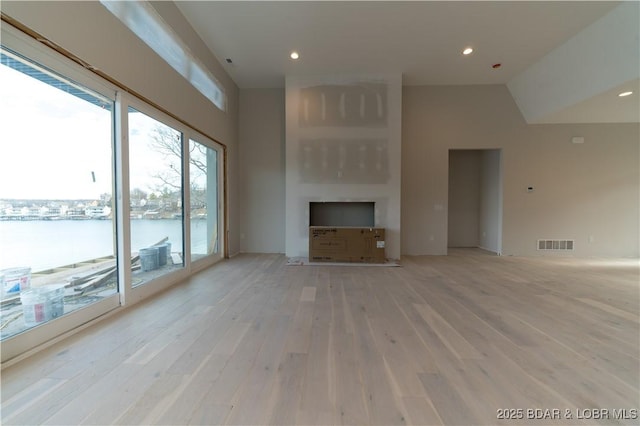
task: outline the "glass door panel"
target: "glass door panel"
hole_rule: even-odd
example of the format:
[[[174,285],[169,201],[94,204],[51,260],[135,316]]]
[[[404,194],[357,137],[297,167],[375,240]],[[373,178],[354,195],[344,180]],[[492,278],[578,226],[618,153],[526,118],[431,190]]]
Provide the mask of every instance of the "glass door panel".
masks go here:
[[[220,253],[220,235],[218,225],[218,152],[214,149],[193,140],[189,140],[189,150],[191,221],[191,260],[194,261],[211,255]]]
[[[149,116],[130,107],[128,116],[129,136],[130,217],[132,262],[132,287],[137,286],[176,270],[184,267],[183,239],[182,136],[180,132]]]
[[[114,208],[113,118],[114,102],[7,48],[2,46],[0,68],[0,187],[0,311],[2,340],[107,298],[118,292]]]

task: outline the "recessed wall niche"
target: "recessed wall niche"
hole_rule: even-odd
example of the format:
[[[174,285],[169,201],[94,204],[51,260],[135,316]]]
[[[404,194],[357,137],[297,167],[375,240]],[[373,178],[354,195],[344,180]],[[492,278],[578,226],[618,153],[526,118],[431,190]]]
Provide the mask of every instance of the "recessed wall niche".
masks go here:
[[[349,227],[375,227],[375,202],[309,202],[309,226]]]

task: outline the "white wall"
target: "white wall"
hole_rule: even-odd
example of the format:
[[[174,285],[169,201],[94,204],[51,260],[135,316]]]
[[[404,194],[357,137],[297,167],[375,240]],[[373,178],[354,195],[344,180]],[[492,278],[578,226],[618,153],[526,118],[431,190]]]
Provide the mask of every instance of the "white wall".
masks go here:
[[[502,190],[501,167],[501,154],[500,150],[482,150],[481,155],[480,200],[479,223],[479,246],[484,249],[497,253],[501,253],[502,227]]]
[[[638,256],[640,176],[639,169],[640,126],[636,123],[612,124],[563,124],[527,125],[505,86],[416,86],[403,88],[402,199],[402,254],[446,254],[447,236],[448,153],[450,149],[502,149],[503,195],[503,227],[502,252],[506,255],[542,255],[536,249],[536,239],[541,238],[575,239],[575,256]],[[584,136],[585,144],[571,144],[572,136]],[[534,192],[527,193],[527,186],[535,186]]]
[[[482,159],[480,150],[450,150],[449,155],[448,194],[448,247],[478,247],[480,243],[479,238],[481,190]]]
[[[240,248],[242,252],[270,252],[285,253],[285,130],[284,89],[242,89],[240,93],[239,135],[240,169],[240,202],[242,207],[240,213]]]
[[[154,2],[154,6],[163,18],[187,44],[195,55],[201,60],[224,86],[228,100],[227,112],[220,111],[150,49],[97,1],[85,2],[30,2],[2,1],[2,12],[52,41],[86,62],[187,122],[192,126],[227,146],[229,163],[228,169],[230,253],[239,251],[238,190],[238,155],[237,150],[238,88],[186,21],[172,2]]]
[[[400,238],[401,82],[401,75],[343,76],[286,77],[286,230],[285,247],[287,256],[308,256],[309,201],[375,201],[375,225],[386,228],[386,257],[400,258]]]
[[[538,238],[574,238],[576,242],[575,256],[639,256],[640,130],[638,124],[527,125],[505,86],[414,86],[403,88],[402,163],[402,254],[447,254],[448,155],[450,149],[502,149],[485,154],[483,169],[496,171],[495,162],[500,163],[503,186],[503,236],[501,240],[498,220],[488,208],[483,214],[483,203],[494,206],[493,199],[501,194],[482,190],[480,232],[486,232],[486,241],[481,240],[480,246],[498,252],[502,241],[502,254],[538,256],[535,244]],[[254,91],[247,91],[243,97],[260,96],[263,107],[252,109],[250,114],[257,117],[241,120],[245,123],[259,119],[267,110],[283,108],[277,95],[266,97]],[[274,184],[265,189],[260,199],[269,199],[273,206],[285,206],[283,188]],[[280,227],[281,218],[271,213],[266,216],[252,216],[247,225]],[[261,139],[241,141],[245,148],[265,140],[277,141],[283,129],[271,128],[272,135],[261,134]],[[275,155],[260,167],[269,167],[284,180],[285,168]],[[259,175],[252,176],[257,155],[243,168],[249,179],[259,180]],[[284,241],[282,236],[264,250],[278,252]],[[483,175],[482,184],[495,188],[490,182],[500,177]],[[579,146],[571,143],[572,136],[585,136],[585,143]],[[536,189],[528,194],[526,188],[531,185]]]

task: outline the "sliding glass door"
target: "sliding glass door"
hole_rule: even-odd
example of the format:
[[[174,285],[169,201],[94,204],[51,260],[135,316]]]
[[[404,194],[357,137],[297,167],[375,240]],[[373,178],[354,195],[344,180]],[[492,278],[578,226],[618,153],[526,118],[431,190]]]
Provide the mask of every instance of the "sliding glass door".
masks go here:
[[[115,229],[113,116],[115,92],[99,91],[53,70],[4,45],[0,49],[0,142],[0,312],[2,341],[86,308],[92,307],[92,317],[113,308],[118,290]]]
[[[128,120],[129,136],[129,181],[131,245],[131,280],[134,287],[184,267],[183,232],[183,176],[182,169],[183,147],[183,136],[181,132],[129,106]]]
[[[132,304],[176,283],[198,270],[214,263],[224,256],[223,147],[190,127],[180,120],[129,94],[8,26],[3,25],[0,49],[0,237],[0,330],[1,358],[4,362],[121,306]]]

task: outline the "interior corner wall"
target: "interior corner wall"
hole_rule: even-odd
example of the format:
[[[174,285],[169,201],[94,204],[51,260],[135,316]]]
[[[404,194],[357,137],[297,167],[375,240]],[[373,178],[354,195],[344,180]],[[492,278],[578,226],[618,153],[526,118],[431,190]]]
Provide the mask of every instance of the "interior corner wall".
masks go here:
[[[502,197],[501,158],[501,150],[481,150],[480,204],[479,219],[479,247],[501,255],[502,209]]]
[[[402,253],[411,255],[432,254],[447,254],[448,153],[450,149],[501,149],[502,175],[502,254],[531,256],[557,254],[537,251],[537,239],[575,239],[574,256],[639,257],[640,197],[639,147],[640,127],[637,123],[609,124],[557,124],[527,125],[507,89],[504,85],[484,85],[479,86],[407,86],[403,88],[402,133]],[[584,136],[584,144],[571,144],[573,136]],[[532,193],[526,190],[529,186],[535,187]]]
[[[240,172],[240,203],[242,207],[240,211],[240,248],[241,252],[264,253],[285,253],[285,115],[284,89],[241,89],[240,94],[239,131]]]
[[[400,74],[372,76],[318,76],[304,77],[286,76],[286,208],[285,252],[288,257],[309,256],[309,202],[327,201],[338,202],[371,201],[375,203],[375,226],[386,228],[386,257],[394,259],[400,258],[401,148],[402,78]]]
[[[239,251],[238,190],[238,154],[237,150],[238,88],[172,2],[152,2],[153,6],[225,88],[227,99],[227,111],[221,111],[192,86],[98,2],[35,1],[31,2],[4,0],[2,4],[2,12],[45,37],[96,68],[215,139],[227,147],[227,178],[229,229],[229,250],[231,254]]]

